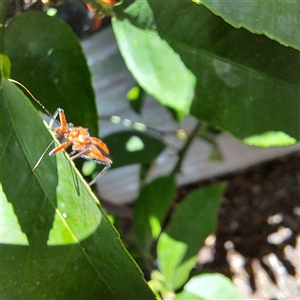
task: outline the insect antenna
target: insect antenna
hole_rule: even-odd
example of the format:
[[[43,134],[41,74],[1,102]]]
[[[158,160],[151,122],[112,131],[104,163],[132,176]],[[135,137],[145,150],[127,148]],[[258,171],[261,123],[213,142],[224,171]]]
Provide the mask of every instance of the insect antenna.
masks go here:
[[[13,79],[8,79],[9,81],[18,85],[22,87],[32,98],[46,113],[51,119],[53,119],[60,127],[60,124],[53,116],[45,106],[30,92],[24,85],[17,81]]]
[[[18,85],[24,89],[32,98],[46,113],[51,119],[52,120],[54,120],[59,127],[61,125],[49,111],[25,86],[19,82],[13,79],[8,79],[9,81]],[[47,152],[51,146],[55,141],[56,140],[52,140],[46,148],[38,160],[35,165],[32,169],[33,172],[38,166]]]

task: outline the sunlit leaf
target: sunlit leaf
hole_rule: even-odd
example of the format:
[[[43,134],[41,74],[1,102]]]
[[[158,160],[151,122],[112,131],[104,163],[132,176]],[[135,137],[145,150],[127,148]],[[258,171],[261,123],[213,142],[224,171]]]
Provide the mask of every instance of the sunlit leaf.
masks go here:
[[[2,78],[2,77],[6,79],[10,78],[11,64],[9,57],[7,55],[3,54],[0,53],[0,78]]]
[[[260,34],[264,34],[268,37],[277,41],[286,46],[290,46],[296,49],[300,50],[299,20],[300,16],[300,3],[298,0],[290,1],[263,1],[259,0],[245,1],[233,1],[211,0],[201,0],[201,3],[206,6],[215,14],[222,17],[228,23],[237,28],[243,27],[254,33]]]
[[[247,144],[255,146],[266,147],[277,147],[291,145],[296,143],[295,139],[282,132],[275,131],[272,131],[261,134],[262,135],[257,135],[245,138],[243,141]]]
[[[125,21],[121,21],[116,19],[113,23],[114,31],[122,54],[129,69],[146,92],[153,96],[163,104],[174,109],[178,114],[181,117],[189,113],[190,105],[193,98],[195,82],[195,78],[182,62],[180,58],[167,43],[167,42],[160,38],[156,32],[151,32],[142,30]]]
[[[138,244],[142,252],[149,253],[151,244],[158,236],[162,228],[163,222],[165,221],[166,217],[176,193],[176,184],[174,176],[170,176],[168,177],[161,177],[148,184],[142,188],[139,197],[135,203],[134,210],[134,229]]]
[[[2,186],[1,209],[1,222],[5,222],[5,226],[0,226],[1,246],[1,294],[3,298],[24,299],[31,299],[33,295],[37,299],[124,299],[124,295],[130,299],[154,299],[139,270],[122,245],[116,232],[103,212],[97,200],[86,183],[82,179],[72,162],[62,153],[50,158],[46,155],[36,170],[32,171],[33,166],[52,138],[42,121],[28,99],[11,83],[3,80],[3,87],[0,92],[1,117],[0,130],[1,134],[0,145],[0,181]]]
[[[300,118],[300,75],[299,71],[300,53],[294,49],[285,47],[263,35],[254,34],[244,29],[236,29],[212,13],[202,5],[198,5],[190,1],[158,1],[152,0],[146,1],[128,1],[124,0],[124,12],[119,16],[123,24],[130,21],[132,26],[145,34],[156,33],[174,49],[179,55],[186,67],[193,73],[197,80],[194,98],[190,112],[199,119],[207,122],[217,128],[231,133],[241,139],[269,131],[281,131],[295,139],[300,141],[300,126],[298,126]],[[149,68],[144,70],[144,60],[139,62],[139,55],[143,55],[150,49],[142,43],[137,46],[132,44],[134,36],[126,45],[126,49],[123,53],[127,61],[133,61],[136,70],[143,70],[143,74],[149,72]],[[169,80],[168,76],[160,76],[159,67],[153,65],[154,71],[150,73],[157,74],[160,84],[170,91]],[[137,17],[138,5],[142,8],[147,7],[148,13]],[[160,62],[167,61],[169,54],[161,51],[159,58]],[[181,76],[175,67],[172,72],[172,76]],[[187,88],[185,81],[179,83],[180,88]],[[238,7],[245,7],[241,2],[233,2]],[[268,15],[272,19],[274,11],[270,11]],[[129,9],[133,4],[135,8],[133,12]]]
[[[197,300],[220,299],[233,299],[231,300],[237,299],[241,300],[244,299],[240,294],[237,289],[234,285],[230,280],[230,279],[221,274],[201,274],[190,279],[184,287],[183,291],[176,295],[176,300],[191,299]]]
[[[188,278],[190,272],[197,260],[197,253],[204,244],[206,237],[210,234],[214,232],[218,210],[225,184],[218,184],[199,189],[193,192],[184,198],[177,208],[171,219],[169,224],[165,231],[160,235],[157,246],[157,251],[159,268],[161,272],[165,277],[166,286],[172,291],[176,290],[182,286]]]
[[[158,32],[180,55],[185,64],[194,74],[198,78],[195,93],[196,97],[191,110],[192,114],[202,120],[206,121],[223,130],[228,131],[241,139],[268,131],[281,131],[300,141],[300,126],[298,126],[300,117],[300,75],[298,68],[300,61],[300,53],[293,49],[285,47],[273,41],[262,35],[255,35],[244,29],[236,29],[228,25],[220,18],[214,15],[202,5],[197,5],[191,2],[179,1],[166,1],[160,2],[149,0],[154,16]],[[180,10],[180,18],[177,17]]]
[[[140,151],[144,149],[144,144],[142,140],[137,136],[133,136],[127,141],[126,145],[126,149],[130,152]]]
[[[30,245],[26,236],[22,231],[18,221],[17,217],[14,212],[13,205],[9,202],[7,200],[6,196],[3,191],[1,183],[0,185],[1,191],[0,197],[1,201],[0,220],[0,226],[1,230],[0,241],[1,244],[27,245]]]

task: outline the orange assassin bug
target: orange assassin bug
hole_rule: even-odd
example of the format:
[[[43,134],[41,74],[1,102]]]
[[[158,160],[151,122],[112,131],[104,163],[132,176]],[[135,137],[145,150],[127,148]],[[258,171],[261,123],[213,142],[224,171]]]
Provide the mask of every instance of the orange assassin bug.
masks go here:
[[[40,101],[36,99],[26,87],[17,81],[10,79],[8,80],[19,85],[28,92],[28,93],[43,109],[51,118],[49,125],[51,131],[55,121],[59,126],[53,129],[54,133],[57,138],[64,138],[66,142],[64,142],[49,152],[49,156],[53,156],[65,149],[70,145],[72,145],[72,151],[70,155],[71,160],[74,160],[79,157],[96,162],[98,164],[104,165],[103,170],[88,184],[91,186],[103,176],[106,171],[110,168],[112,161],[109,157],[109,151],[105,143],[103,143],[100,139],[90,136],[87,128],[84,128],[80,126],[75,127],[72,123],[67,123],[65,114],[63,109],[59,108],[56,111],[53,115],[46,109],[44,105],[40,103]],[[54,139],[47,147],[43,154],[41,156],[32,170],[36,169],[44,156],[54,141]],[[60,122],[55,119],[59,116]]]

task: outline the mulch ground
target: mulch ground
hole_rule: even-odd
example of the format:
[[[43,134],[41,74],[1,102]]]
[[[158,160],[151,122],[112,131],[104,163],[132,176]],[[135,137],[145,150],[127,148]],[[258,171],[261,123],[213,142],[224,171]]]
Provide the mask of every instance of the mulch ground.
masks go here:
[[[299,243],[300,225],[300,151],[291,155],[277,159],[225,177],[215,179],[186,187],[181,190],[182,195],[197,187],[215,182],[226,180],[228,184],[219,213],[218,222],[215,238],[208,240],[209,255],[200,255],[199,267],[222,273],[238,282],[242,282],[248,286],[244,293],[246,298],[259,299],[299,299],[300,293],[299,283],[300,251]],[[238,258],[240,262],[237,269],[233,258]],[[246,281],[240,279],[236,273],[241,273]],[[288,290],[283,292],[282,286]],[[280,274],[286,274],[285,279]],[[294,282],[284,282],[285,280]],[[261,284],[265,280],[266,284]],[[269,288],[270,284],[274,288]]]

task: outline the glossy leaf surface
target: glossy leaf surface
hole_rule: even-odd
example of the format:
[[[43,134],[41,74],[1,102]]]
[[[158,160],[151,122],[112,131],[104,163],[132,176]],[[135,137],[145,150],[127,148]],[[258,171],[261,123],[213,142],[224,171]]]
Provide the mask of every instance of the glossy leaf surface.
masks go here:
[[[0,53],[0,77],[2,80],[2,77],[6,79],[10,78],[11,64],[9,57],[7,55],[3,54]]]
[[[29,299],[34,295],[37,299],[124,299],[124,295],[130,299],[155,299],[140,272],[121,243],[115,230],[98,205],[97,200],[72,163],[62,152],[51,158],[46,155],[35,171],[30,170],[52,138],[48,131],[27,98],[11,83],[4,80],[0,95],[1,115],[0,131],[2,136],[0,148],[1,170],[0,174],[1,190],[1,254],[1,269],[2,277],[1,294],[4,298]]]
[[[255,35],[243,29],[236,29],[228,25],[220,18],[215,16],[203,6],[191,3],[167,1],[160,5],[155,1],[150,1],[158,31],[181,56],[186,65],[197,76],[196,98],[192,106],[191,113],[200,119],[205,120],[222,129],[230,132],[239,138],[243,138],[273,130],[284,132],[293,138],[300,139],[300,127],[296,125],[300,117],[300,79],[298,69],[300,62],[300,52],[283,46],[261,35]],[[178,11],[182,12],[181,18],[175,17]],[[168,14],[171,18],[165,18],[163,14]],[[198,20],[191,24],[189,20]]]
[[[195,82],[195,78],[182,62],[180,58],[158,34],[154,31],[150,32],[137,28],[125,20],[121,21],[116,19],[113,23],[113,26],[120,50],[126,62],[127,66],[144,90],[157,99],[164,105],[176,110],[180,118],[189,113],[190,104],[193,98]]]
[[[208,187],[202,188],[193,192],[183,199],[178,206],[169,223],[165,231],[160,235],[157,246],[157,250],[159,269],[164,276],[166,285],[169,290],[175,290],[181,287],[187,280],[190,272],[197,260],[197,253],[204,244],[206,237],[210,234],[214,232],[218,210],[225,184],[217,184]]]
[[[299,20],[300,16],[300,3],[298,0],[290,1],[262,1],[258,0],[246,1],[239,1],[237,6],[237,1],[207,0],[201,0],[201,2],[211,10],[215,14],[222,17],[228,23],[237,28],[243,27],[251,32],[259,34],[264,34],[268,37],[277,41],[286,46],[290,46],[296,49],[300,50]]]
[[[230,280],[230,279],[221,274],[201,274],[190,279],[184,287],[183,291],[176,295],[176,300],[190,299],[197,300],[220,299],[240,299],[240,300],[244,299],[240,294],[234,285]]]
[[[135,203],[134,210],[134,229],[136,238],[142,252],[149,253],[152,242],[157,239],[162,229],[162,227],[176,194],[176,184],[174,176],[170,176],[168,177],[162,177],[155,180],[142,188],[139,197]]]
[[[27,12],[15,17],[9,24],[5,31],[4,48],[12,63],[12,68],[11,77],[26,86],[37,99],[52,113],[59,107],[65,110],[68,122],[72,122],[76,126],[80,125],[89,129],[92,136],[97,136],[98,132],[97,113],[94,94],[91,84],[91,77],[86,60],[81,48],[78,38],[66,24],[57,18],[53,17],[48,17],[45,13],[31,12]],[[42,110],[40,107],[36,106],[38,109]]]
[[[300,79],[298,69],[300,62],[300,52],[293,49],[285,47],[265,36],[253,34],[244,29],[236,29],[212,13],[202,5],[198,5],[190,1],[156,1],[148,0],[147,13],[137,17],[136,6],[140,5],[142,10],[145,6],[144,1],[125,1],[123,14],[119,14],[122,22],[131,22],[131,26],[157,33],[179,54],[186,67],[193,73],[196,78],[195,96],[191,108],[191,113],[199,119],[206,121],[219,129],[229,132],[241,139],[271,131],[280,131],[299,141],[300,137],[300,128],[299,124],[300,114]],[[122,53],[129,60],[135,60],[137,71],[143,68],[143,61],[139,63],[139,56],[144,56],[145,47],[135,47],[134,57],[132,53],[134,45],[128,45],[128,49]],[[158,72],[153,72],[156,76],[158,82],[167,88],[169,81]],[[160,55],[160,61],[165,61],[168,55],[166,51]],[[273,11],[269,11],[267,19],[273,17]],[[239,2],[235,2],[236,7],[244,5]],[[171,75],[176,77],[176,67]],[[135,10],[129,10],[133,5]],[[180,85],[184,85],[183,80]]]

